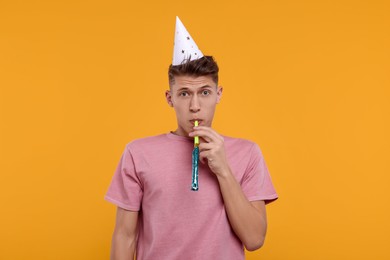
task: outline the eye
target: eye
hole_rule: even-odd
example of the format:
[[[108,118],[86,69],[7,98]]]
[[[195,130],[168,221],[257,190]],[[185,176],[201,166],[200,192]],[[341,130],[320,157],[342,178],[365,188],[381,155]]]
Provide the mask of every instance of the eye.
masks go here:
[[[188,92],[184,91],[180,93],[179,92],[179,96],[183,96],[184,97],[188,96]]]
[[[210,94],[210,91],[208,90],[203,90],[202,93],[202,95],[206,96]]]

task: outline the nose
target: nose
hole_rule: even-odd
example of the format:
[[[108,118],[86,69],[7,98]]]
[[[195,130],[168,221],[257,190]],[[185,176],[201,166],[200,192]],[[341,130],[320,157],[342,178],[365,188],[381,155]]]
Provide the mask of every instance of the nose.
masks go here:
[[[198,95],[193,95],[193,96],[190,103],[190,111],[193,112],[198,112],[200,109],[200,105],[199,100],[197,96]]]

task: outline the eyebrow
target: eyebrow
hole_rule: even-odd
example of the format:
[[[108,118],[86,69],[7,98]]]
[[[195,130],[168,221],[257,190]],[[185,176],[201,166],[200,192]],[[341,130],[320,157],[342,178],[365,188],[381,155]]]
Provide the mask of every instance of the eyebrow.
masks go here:
[[[213,87],[209,85],[205,85],[201,87],[199,88],[201,89],[210,88],[214,88]],[[187,90],[191,90],[190,89],[186,87],[183,87],[177,90],[178,91]]]

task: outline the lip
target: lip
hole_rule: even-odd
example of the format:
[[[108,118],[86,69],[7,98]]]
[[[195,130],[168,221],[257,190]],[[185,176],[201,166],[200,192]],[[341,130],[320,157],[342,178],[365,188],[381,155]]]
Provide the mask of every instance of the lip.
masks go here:
[[[194,125],[195,121],[198,121],[199,125],[201,125],[203,121],[202,119],[194,119],[190,120],[191,124]]]

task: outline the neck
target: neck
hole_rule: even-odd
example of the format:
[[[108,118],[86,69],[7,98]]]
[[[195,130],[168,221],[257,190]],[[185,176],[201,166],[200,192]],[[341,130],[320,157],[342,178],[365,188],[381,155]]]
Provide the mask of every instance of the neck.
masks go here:
[[[188,133],[185,132],[183,128],[182,130],[180,127],[178,128],[174,131],[172,133],[176,135],[188,137]]]

